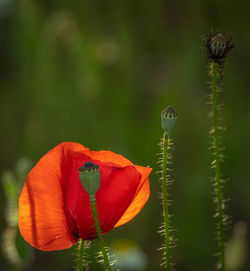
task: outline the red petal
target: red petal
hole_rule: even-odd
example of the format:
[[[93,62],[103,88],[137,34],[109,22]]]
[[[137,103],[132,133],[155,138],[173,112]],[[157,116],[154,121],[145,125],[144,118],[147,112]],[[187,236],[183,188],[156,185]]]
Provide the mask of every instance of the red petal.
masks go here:
[[[94,152],[89,151],[87,154],[82,154],[76,153],[72,155],[68,167],[71,172],[67,178],[67,189],[65,190],[66,196],[66,209],[71,221],[75,221],[75,234],[86,240],[95,238],[96,235],[93,218],[90,206],[89,197],[81,185],[79,178],[79,167],[83,165],[86,161],[90,161],[100,166],[101,179],[100,188],[96,194],[97,206],[97,210],[102,232],[105,233],[111,230],[122,216],[134,198],[141,180],[141,175],[133,165],[123,167],[114,165],[106,159],[103,159],[108,163],[104,163],[90,158],[95,157],[103,157]],[[103,150],[104,158],[111,153],[106,154]]]
[[[147,167],[135,166],[135,167],[141,174],[141,180],[137,190],[136,195],[132,202],[126,211],[121,218],[117,223],[115,226],[116,227],[120,226],[128,222],[132,219],[139,213],[146,203],[150,195],[150,188],[149,181],[148,177],[152,170],[152,169]]]
[[[149,186],[148,175],[152,169],[135,166],[128,160],[120,155],[107,151],[94,152],[76,143],[62,143],[53,149],[40,160],[30,173],[19,200],[19,228],[25,240],[35,247],[42,250],[56,250],[68,248],[76,242],[79,236],[85,239],[91,239],[95,238],[95,229],[92,214],[90,207],[89,196],[82,187],[79,178],[79,169],[86,161],[90,161],[99,165],[101,173],[101,182],[100,187],[96,195],[97,203],[97,210],[103,234],[107,232],[115,226],[121,225],[127,222],[135,216],[141,210],[148,198],[149,194]]]
[[[121,155],[114,153],[110,151],[100,150],[102,151],[90,151],[88,154],[88,155],[91,159],[100,161],[102,163],[111,163],[117,165],[115,166],[124,167],[129,165],[133,165],[133,163]]]
[[[62,143],[47,153],[30,172],[19,199],[19,225],[20,231],[25,240],[33,246],[38,249],[47,251],[65,249],[73,245],[78,240],[72,233],[65,215],[63,195],[63,175],[65,162],[72,152],[77,152],[88,151],[88,149],[77,143]]]

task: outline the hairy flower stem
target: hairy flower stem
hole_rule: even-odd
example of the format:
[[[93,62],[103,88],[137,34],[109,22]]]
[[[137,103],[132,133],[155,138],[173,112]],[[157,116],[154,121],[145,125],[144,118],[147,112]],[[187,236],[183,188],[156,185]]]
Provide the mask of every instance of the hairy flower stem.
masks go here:
[[[104,244],[103,238],[100,226],[97,212],[96,205],[96,199],[93,197],[91,197],[90,200],[91,207],[93,216],[96,229],[96,231],[100,244],[101,251],[103,256],[105,266],[107,271],[111,271],[111,268],[108,257]]]
[[[223,211],[223,200],[222,183],[221,176],[220,153],[219,131],[218,114],[218,74],[219,76],[218,64],[213,61],[211,63],[212,89],[212,102],[213,124],[213,136],[214,150],[214,154],[215,166],[214,164],[215,172],[215,186],[217,210],[218,228],[218,241],[220,262],[219,269],[221,271],[225,271],[225,263],[224,246],[225,236],[224,232]]]
[[[171,270],[170,259],[170,252],[169,254],[170,248],[170,226],[169,219],[168,204],[167,183],[167,162],[170,139],[168,135],[167,137],[164,131],[162,142],[163,153],[162,151],[162,186],[163,206],[164,226],[164,234],[165,240],[164,251],[165,265],[165,269],[166,271],[170,271]]]
[[[85,243],[84,240],[80,239],[79,244],[78,256],[78,260],[77,271],[82,271],[84,270],[83,261],[83,256],[85,247]]]

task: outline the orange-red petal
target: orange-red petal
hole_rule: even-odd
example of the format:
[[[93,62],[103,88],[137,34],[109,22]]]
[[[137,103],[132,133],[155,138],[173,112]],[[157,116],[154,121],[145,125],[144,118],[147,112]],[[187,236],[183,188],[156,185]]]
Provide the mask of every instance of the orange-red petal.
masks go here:
[[[25,240],[33,246],[38,249],[47,251],[65,249],[73,245],[78,239],[72,234],[67,221],[64,210],[63,187],[63,169],[65,161],[65,157],[67,157],[73,152],[86,151],[88,149],[77,143],[62,143],[53,149],[44,156],[30,172],[19,199],[19,225],[20,231]]]
[[[88,155],[89,155],[90,158],[94,160],[97,160],[103,163],[110,163],[115,164],[120,167],[124,167],[129,165],[133,165],[133,163],[121,155],[115,153],[111,151],[102,150],[100,151],[90,151]]]
[[[90,161],[100,166],[101,180],[99,191],[96,194],[97,206],[97,210],[101,228],[104,234],[113,228],[121,225],[127,222],[137,215],[146,202],[149,196],[149,183],[148,176],[152,169],[133,165],[129,160],[121,156],[110,151],[92,151],[77,143],[71,143],[67,142],[59,145],[46,154],[37,164],[29,174],[19,200],[19,225],[21,233],[26,240],[33,246],[42,250],[57,250],[67,248],[76,243],[79,237],[86,239],[92,239],[96,237],[95,229],[88,195],[83,188],[79,179],[79,169],[85,162]]]
[[[137,190],[136,195],[132,202],[123,215],[120,220],[116,223],[115,227],[121,226],[122,225],[128,222],[132,219],[139,213],[146,203],[150,195],[150,186],[148,177],[153,169],[147,167],[135,166],[135,167],[141,175],[141,180]]]
[[[141,176],[140,172],[132,165],[123,166],[111,163],[106,159],[107,162],[100,162],[102,156],[96,154],[96,152],[91,152],[85,153],[75,153],[72,155],[68,164],[67,174],[65,182],[66,183],[65,196],[66,213],[71,225],[71,228],[75,235],[79,236],[85,240],[96,238],[96,232],[94,227],[94,223],[91,211],[89,197],[83,188],[79,179],[79,168],[88,161],[90,161],[98,165],[100,169],[101,177],[100,187],[96,194],[97,208],[98,216],[102,232],[105,233],[112,229],[124,213],[133,200],[137,192],[138,187],[140,186]],[[109,152],[101,151],[104,156],[110,155]],[[100,160],[93,160],[92,157],[98,157]]]

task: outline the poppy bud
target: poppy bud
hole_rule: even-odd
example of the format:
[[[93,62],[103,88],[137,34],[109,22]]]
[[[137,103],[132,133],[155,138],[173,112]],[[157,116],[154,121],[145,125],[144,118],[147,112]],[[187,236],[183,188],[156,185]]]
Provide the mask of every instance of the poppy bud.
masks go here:
[[[95,195],[99,188],[100,184],[100,173],[99,166],[89,161],[79,168],[79,175],[81,183],[86,192],[89,194],[90,198],[91,199],[95,199]]]
[[[167,108],[162,111],[161,116],[161,120],[162,128],[165,132],[166,136],[169,136],[170,133],[174,127],[177,119],[177,113],[172,106],[168,106]]]

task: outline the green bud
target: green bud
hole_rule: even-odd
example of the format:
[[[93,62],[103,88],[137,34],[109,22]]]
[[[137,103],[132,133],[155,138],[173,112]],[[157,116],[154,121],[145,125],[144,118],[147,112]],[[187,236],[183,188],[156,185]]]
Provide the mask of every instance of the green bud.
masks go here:
[[[100,173],[99,166],[89,161],[79,168],[79,177],[82,185],[85,191],[89,194],[90,198],[91,199],[95,199],[95,195],[99,188],[100,184],[100,177],[101,179]]]
[[[177,119],[177,113],[172,106],[168,106],[167,108],[162,111],[161,116],[161,120],[162,128],[165,132],[166,136],[169,136],[170,134],[170,133],[174,127]]]

